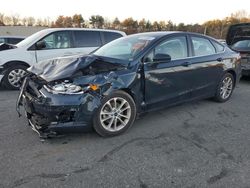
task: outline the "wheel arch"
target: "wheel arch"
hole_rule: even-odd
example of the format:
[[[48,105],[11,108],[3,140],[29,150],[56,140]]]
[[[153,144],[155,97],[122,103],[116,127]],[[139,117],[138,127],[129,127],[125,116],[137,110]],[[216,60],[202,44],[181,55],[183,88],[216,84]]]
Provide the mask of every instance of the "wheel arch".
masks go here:
[[[137,103],[136,102],[136,98],[133,92],[128,88],[120,88],[122,89],[118,89],[125,92],[131,96],[135,103],[136,105]]]
[[[3,65],[4,68],[8,68],[13,66],[16,65],[22,65],[27,67],[27,68],[31,66],[27,63],[23,61],[20,61],[16,60],[14,61],[10,61],[4,64]]]

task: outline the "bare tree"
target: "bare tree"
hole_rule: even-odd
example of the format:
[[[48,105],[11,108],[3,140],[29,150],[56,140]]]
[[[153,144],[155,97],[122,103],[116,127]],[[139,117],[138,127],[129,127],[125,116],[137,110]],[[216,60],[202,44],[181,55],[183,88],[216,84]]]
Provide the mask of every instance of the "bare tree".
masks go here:
[[[25,18],[24,16],[21,20],[21,22],[23,26],[27,26],[28,25],[27,20],[26,16]]]
[[[120,20],[116,17],[112,24],[113,28],[118,29],[122,28],[121,27],[121,23]]]
[[[0,12],[0,25],[4,25],[4,14],[1,14]]]
[[[16,24],[17,26],[20,20],[20,16],[18,14],[14,14],[9,17],[11,17],[12,25],[14,25],[15,26]]]
[[[248,16],[248,14],[246,10],[238,10],[240,11],[236,11],[236,12],[231,14],[231,17],[233,17],[239,20],[240,22],[241,20],[241,19],[249,17]]]
[[[12,20],[10,16],[4,16],[4,24],[7,25],[12,25]]]
[[[27,25],[30,26],[34,26],[34,25],[36,21],[34,17],[28,17],[27,20]]]
[[[43,20],[40,18],[36,20],[36,26],[43,26]]]
[[[44,18],[43,22],[43,26],[50,27],[51,25],[50,18],[48,17],[46,18]]]

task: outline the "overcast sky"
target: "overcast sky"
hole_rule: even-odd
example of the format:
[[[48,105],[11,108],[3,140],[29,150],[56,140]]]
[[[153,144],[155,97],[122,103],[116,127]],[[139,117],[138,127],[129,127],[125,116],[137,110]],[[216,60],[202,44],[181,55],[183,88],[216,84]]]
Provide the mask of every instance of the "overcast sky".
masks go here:
[[[121,20],[128,17],[132,17],[138,20],[144,18],[154,21],[165,20],[171,20],[175,23],[183,22],[186,24],[202,23],[205,21],[218,18],[221,19],[239,10],[245,10],[250,12],[249,8],[250,6],[250,0],[239,0],[235,1],[225,0],[208,0],[206,1],[192,0],[125,0],[121,1],[117,0],[38,0],[1,0],[0,7],[0,13],[3,13],[7,15],[12,15],[17,14],[22,17],[27,16],[32,16],[38,18],[45,18],[50,17],[53,21],[59,15],[71,16],[76,13],[81,13],[86,20],[93,14],[99,14],[106,18],[113,19],[117,17]]]

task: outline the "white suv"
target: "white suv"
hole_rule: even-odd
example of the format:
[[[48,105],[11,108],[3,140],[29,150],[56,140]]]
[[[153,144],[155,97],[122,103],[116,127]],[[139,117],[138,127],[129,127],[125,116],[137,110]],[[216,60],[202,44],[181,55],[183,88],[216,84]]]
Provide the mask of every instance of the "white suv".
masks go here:
[[[26,75],[26,70],[30,66],[40,61],[57,57],[73,55],[82,54],[87,54],[93,51],[99,47],[115,39],[122,37],[126,35],[124,32],[113,30],[92,29],[70,28],[53,28],[51,29],[46,29],[38,32],[30,36],[16,45],[17,46],[8,46],[8,45],[0,47],[0,80],[2,84],[6,87],[10,89],[15,89],[19,88],[20,84],[20,78]]]

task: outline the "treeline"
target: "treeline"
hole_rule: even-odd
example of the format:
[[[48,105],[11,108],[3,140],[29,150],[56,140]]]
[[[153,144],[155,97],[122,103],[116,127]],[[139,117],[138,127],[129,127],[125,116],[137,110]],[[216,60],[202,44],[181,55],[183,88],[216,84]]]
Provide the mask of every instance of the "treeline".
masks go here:
[[[115,29],[124,31],[128,34],[136,33],[140,32],[157,31],[186,31],[202,33],[212,36],[216,38],[225,38],[228,27],[233,24],[245,22],[250,22],[250,16],[246,11],[242,10],[231,14],[230,16],[223,19],[219,19],[207,21],[202,24],[186,24],[182,23],[176,24],[169,20],[156,21],[152,22],[148,20],[144,19],[139,20],[135,20],[131,17],[121,20],[117,18],[113,20],[107,19],[100,15],[93,15],[88,19],[84,19],[81,14],[76,14],[72,16],[59,16],[55,21],[51,21],[49,18],[43,19],[36,19],[33,17],[27,17],[21,18],[17,15],[7,16],[0,13],[0,26],[9,25],[35,26],[56,27],[75,27],[94,28]]]

